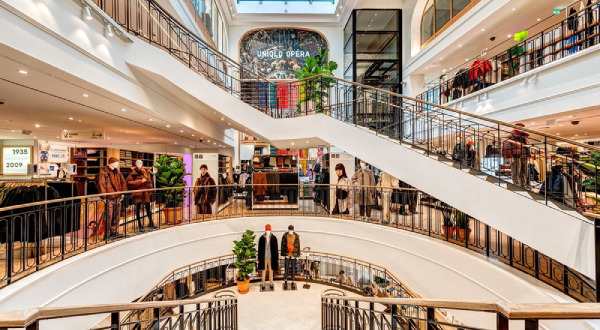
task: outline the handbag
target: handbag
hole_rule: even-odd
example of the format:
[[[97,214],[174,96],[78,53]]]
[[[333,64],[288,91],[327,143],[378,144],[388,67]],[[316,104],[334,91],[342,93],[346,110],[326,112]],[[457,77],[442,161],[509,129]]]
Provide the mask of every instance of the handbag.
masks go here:
[[[349,192],[346,190],[341,189],[337,188],[336,189],[336,198],[339,199],[346,199],[348,196]]]

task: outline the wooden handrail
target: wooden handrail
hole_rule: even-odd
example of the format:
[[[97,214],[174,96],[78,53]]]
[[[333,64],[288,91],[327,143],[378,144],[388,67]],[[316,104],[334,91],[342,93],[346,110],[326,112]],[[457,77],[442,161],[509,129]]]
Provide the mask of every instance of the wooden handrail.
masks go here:
[[[321,297],[327,299],[332,299],[344,301],[354,301],[371,303],[405,305],[472,311],[499,313],[511,320],[534,319],[600,319],[600,303],[543,303],[521,304],[509,304],[504,302],[492,301],[458,301],[435,299],[390,298],[352,297],[330,297],[322,293]]]
[[[161,302],[143,302],[110,304],[102,304],[79,306],[53,307],[34,308],[21,311],[0,311],[0,327],[13,327],[24,328],[36,321],[60,318],[81,316],[126,311],[130,310],[160,308],[176,307],[182,305],[190,305],[232,300],[237,298],[237,294],[236,297],[218,298],[208,298],[185,300],[180,300]]]

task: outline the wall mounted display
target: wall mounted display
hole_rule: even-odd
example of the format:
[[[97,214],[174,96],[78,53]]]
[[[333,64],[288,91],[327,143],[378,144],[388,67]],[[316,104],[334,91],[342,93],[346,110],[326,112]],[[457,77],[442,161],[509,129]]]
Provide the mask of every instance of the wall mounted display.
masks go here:
[[[31,164],[33,159],[32,146],[2,146],[2,175],[27,175],[28,164]]]
[[[291,28],[273,28],[271,29],[263,29],[250,31],[243,36],[240,41],[240,61],[243,66],[258,72],[270,79],[296,79],[295,71],[300,69],[304,64],[306,58],[316,56],[319,49],[328,49],[328,41],[319,33],[314,31]]]

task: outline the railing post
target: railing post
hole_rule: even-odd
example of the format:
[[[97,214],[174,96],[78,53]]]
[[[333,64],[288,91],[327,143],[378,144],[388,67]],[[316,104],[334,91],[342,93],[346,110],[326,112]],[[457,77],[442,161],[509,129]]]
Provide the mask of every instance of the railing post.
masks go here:
[[[26,326],[25,330],[39,330],[39,322],[40,321],[36,320],[34,322]],[[7,327],[6,329],[8,329]]]
[[[514,250],[513,247],[513,241],[512,237],[509,236],[508,238],[508,242],[509,264],[512,268],[513,265]]]
[[[398,328],[398,323],[396,319],[397,310],[397,306],[396,304],[392,304],[391,309],[391,316],[392,330],[397,330]]]
[[[497,313],[497,324],[496,329],[499,330],[508,330],[509,328],[509,321],[503,314],[499,313]]]
[[[113,329],[118,330],[120,325],[119,312],[112,312],[111,315],[111,330]]]
[[[485,238],[486,252],[486,256],[489,257],[490,253],[490,237],[491,233],[490,226],[487,224],[485,224]]]
[[[374,308],[374,304],[375,303],[371,302],[369,304],[369,329],[375,329],[375,316],[374,312],[375,312]]]
[[[569,270],[568,266],[564,265],[563,266],[563,292],[568,295],[569,289]]]
[[[595,217],[594,222],[594,226],[595,248],[595,274],[596,286],[595,290],[596,298],[596,302],[600,302],[600,219]]]
[[[525,325],[524,329],[527,330],[538,330],[539,328],[539,320],[537,319],[525,319]]]
[[[427,314],[426,321],[426,329],[429,330],[435,330],[437,329],[435,317],[435,309],[431,307],[427,307],[426,310]]]
[[[534,250],[534,264],[535,278],[538,279],[539,279],[539,255],[538,250]]]

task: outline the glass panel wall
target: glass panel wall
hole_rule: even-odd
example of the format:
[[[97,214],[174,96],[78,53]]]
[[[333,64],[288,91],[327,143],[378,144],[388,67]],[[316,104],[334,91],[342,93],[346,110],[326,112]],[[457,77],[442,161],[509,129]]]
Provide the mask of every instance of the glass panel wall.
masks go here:
[[[432,38],[436,33],[440,31],[455,17],[465,10],[471,3],[479,1],[480,0],[429,0],[426,5],[423,12],[421,24],[421,44],[424,44]]]
[[[344,38],[346,42],[344,50],[344,77],[349,80],[399,93],[402,93],[400,81],[401,61],[400,55],[401,43],[400,31],[401,21],[401,10],[354,10],[344,30]]]
[[[198,16],[204,25],[208,33],[212,38],[214,43],[219,51],[227,54],[227,36],[228,26],[222,14],[215,3],[219,0],[190,0],[194,7]]]

